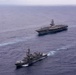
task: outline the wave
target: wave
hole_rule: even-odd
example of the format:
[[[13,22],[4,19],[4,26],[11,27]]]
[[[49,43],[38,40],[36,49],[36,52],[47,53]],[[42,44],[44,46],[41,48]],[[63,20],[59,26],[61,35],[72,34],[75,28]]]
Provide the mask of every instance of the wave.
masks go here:
[[[56,54],[54,53],[56,53],[60,50],[65,50],[69,49],[73,46],[75,46],[75,43],[72,43],[72,44],[64,46],[55,50],[51,51],[47,53],[48,56],[52,56]]]
[[[32,36],[30,37],[22,37],[21,39],[17,39],[19,38],[12,40],[14,41],[2,43],[1,42],[0,47],[3,46],[11,45],[17,43],[29,40],[35,37],[36,36]]]
[[[50,51],[47,55],[47,56],[51,56],[55,54],[57,52],[55,51]]]

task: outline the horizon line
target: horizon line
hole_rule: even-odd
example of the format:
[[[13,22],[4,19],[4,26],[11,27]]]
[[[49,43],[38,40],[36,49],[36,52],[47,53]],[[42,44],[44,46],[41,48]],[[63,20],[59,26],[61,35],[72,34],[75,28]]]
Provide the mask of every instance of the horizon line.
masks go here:
[[[14,4],[0,4],[0,6],[76,6],[76,4],[72,5],[73,4],[62,4],[50,5],[24,5],[16,4],[18,5]]]

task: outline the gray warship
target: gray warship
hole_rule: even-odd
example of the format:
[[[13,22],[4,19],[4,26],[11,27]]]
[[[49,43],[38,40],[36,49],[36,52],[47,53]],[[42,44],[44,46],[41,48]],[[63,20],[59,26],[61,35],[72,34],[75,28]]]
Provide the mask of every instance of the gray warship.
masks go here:
[[[44,35],[50,33],[55,33],[67,30],[68,26],[69,25],[55,25],[54,20],[52,18],[51,24],[49,26],[41,28],[35,31],[39,32],[38,33],[38,35]]]
[[[33,54],[30,53],[30,49],[28,49],[28,51],[26,53],[26,57],[22,58],[24,59],[20,61],[17,61],[15,64],[17,69],[18,68],[25,66],[29,66],[36,62],[41,60],[47,57],[47,54],[38,52],[34,52]]]

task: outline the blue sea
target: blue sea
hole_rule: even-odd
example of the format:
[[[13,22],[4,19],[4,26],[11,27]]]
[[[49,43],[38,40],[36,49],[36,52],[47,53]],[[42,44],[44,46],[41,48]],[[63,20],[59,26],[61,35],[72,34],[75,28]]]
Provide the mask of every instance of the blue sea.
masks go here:
[[[76,6],[0,6],[0,75],[76,75]],[[47,53],[49,54],[48,58],[45,59],[36,63],[29,67],[25,67],[18,69],[16,69],[15,62],[18,60],[22,60],[25,55],[26,57],[26,52],[29,47],[31,49],[31,53],[36,52],[40,52]],[[42,27],[49,26],[51,22],[51,19],[54,19],[56,25],[57,24],[64,24],[68,25],[68,30],[66,31],[61,32],[54,34],[50,34],[42,36],[38,36],[38,32],[37,34],[36,30]]]

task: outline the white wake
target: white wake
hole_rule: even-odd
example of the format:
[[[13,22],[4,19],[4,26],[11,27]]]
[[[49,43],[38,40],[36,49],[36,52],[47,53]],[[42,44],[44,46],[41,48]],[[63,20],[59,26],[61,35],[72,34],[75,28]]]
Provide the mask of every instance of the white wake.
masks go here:
[[[76,45],[76,43],[72,43],[72,44],[64,46],[55,50],[51,51],[47,53],[48,56],[52,56],[56,54],[59,50],[65,50],[69,49],[74,46]]]

